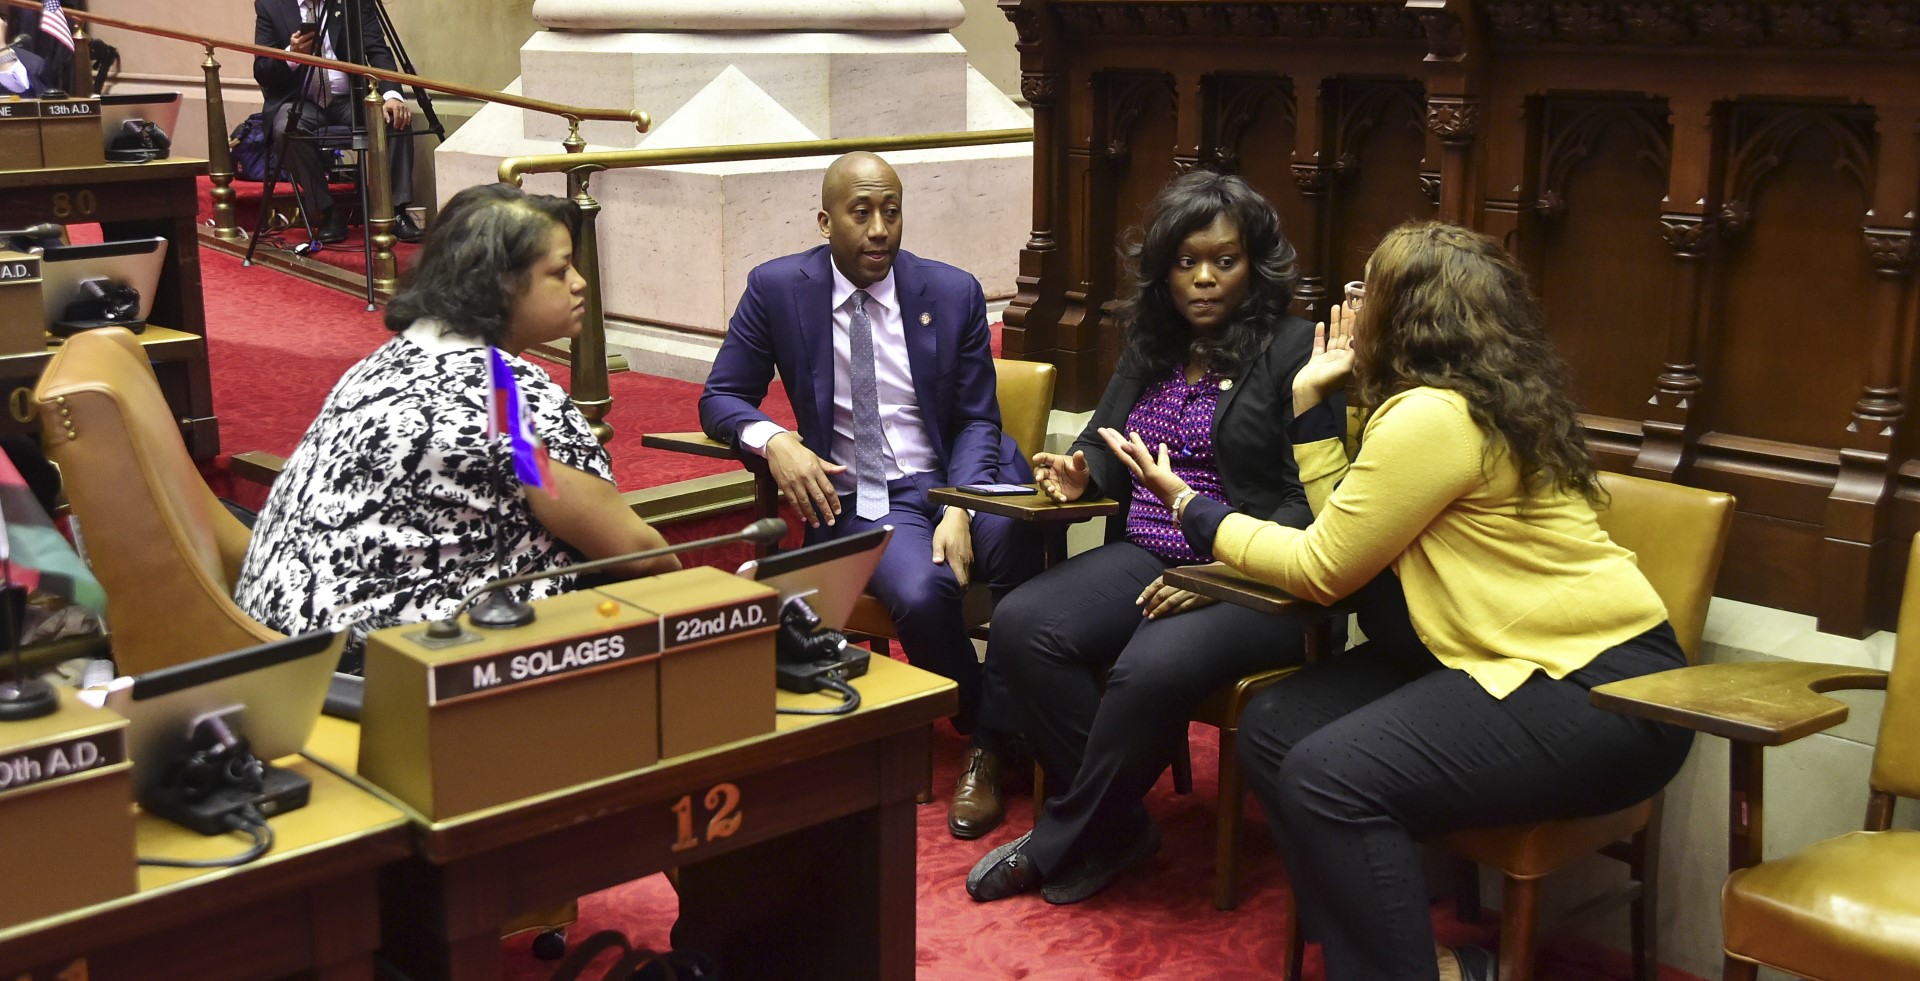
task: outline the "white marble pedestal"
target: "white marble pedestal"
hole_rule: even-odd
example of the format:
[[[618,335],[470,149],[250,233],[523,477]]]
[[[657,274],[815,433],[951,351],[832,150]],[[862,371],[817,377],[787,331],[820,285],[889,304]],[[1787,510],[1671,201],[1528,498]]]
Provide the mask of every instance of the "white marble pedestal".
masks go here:
[[[518,92],[537,98],[580,105],[644,107],[656,121],[648,135],[611,121],[582,125],[590,149],[688,147],[1026,127],[1030,117],[966,63],[965,51],[947,31],[962,19],[959,0],[738,0],[722,5],[703,0],[537,0],[533,14],[547,28],[523,45]],[[602,206],[599,225],[609,353],[623,353],[638,371],[702,380],[751,267],[820,242],[815,219],[826,156],[608,171],[593,177],[592,191]],[[904,248],[969,269],[992,297],[1010,295],[1030,221],[1031,143],[888,153],[905,187]],[[435,151],[442,200],[462,187],[493,180],[499,160],[511,155],[558,152],[567,127],[555,117],[490,104]],[[527,180],[528,189],[561,194],[563,179],[539,174]]]

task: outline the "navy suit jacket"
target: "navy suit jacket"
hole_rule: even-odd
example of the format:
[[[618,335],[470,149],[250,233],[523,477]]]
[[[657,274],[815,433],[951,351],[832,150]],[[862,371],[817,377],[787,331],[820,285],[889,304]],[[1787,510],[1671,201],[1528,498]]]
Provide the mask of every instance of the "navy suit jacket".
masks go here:
[[[732,446],[745,425],[768,418],[759,408],[776,369],[784,382],[803,442],[821,458],[832,460],[834,393],[831,254],[825,243],[806,252],[771,260],[753,269],[699,400],[702,429],[712,438]],[[896,295],[901,308],[912,379],[932,448],[944,472],[937,475],[943,485],[1031,479],[1031,471],[1010,439],[1002,434],[983,291],[977,280],[963,270],[901,250],[893,266]]]

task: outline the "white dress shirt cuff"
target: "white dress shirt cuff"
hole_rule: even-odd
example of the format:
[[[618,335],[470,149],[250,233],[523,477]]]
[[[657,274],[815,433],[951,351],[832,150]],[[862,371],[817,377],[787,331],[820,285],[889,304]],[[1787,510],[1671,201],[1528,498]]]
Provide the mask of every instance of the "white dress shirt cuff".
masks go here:
[[[741,429],[737,439],[738,444],[758,455],[764,457],[766,444],[775,436],[788,430],[776,423],[769,420],[762,420],[751,423]]]

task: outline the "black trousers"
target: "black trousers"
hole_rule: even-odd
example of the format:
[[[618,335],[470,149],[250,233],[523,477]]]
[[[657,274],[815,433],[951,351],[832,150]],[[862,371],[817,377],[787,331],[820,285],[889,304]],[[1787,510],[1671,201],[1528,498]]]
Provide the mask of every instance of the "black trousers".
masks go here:
[[[323,213],[333,207],[334,201],[324,176],[319,144],[309,138],[285,139],[294,105],[300,105],[300,121],[293,128],[296,135],[312,133],[325,126],[350,126],[353,121],[353,99],[348,95],[334,95],[324,108],[304,97],[290,100],[279,108],[270,122],[272,137],[278,156],[300,192],[303,208],[316,224]],[[387,146],[393,205],[396,214],[411,202],[414,140],[389,126]],[[369,124],[385,125],[384,120],[370,120]]]
[[[1052,567],[1012,593],[996,610],[988,658],[1004,677],[1017,706],[1017,718],[1056,796],[1038,814],[1031,842],[1024,850],[1044,873],[1056,872],[1082,855],[1110,844],[1145,817],[1140,801],[1170,762],[1195,707],[1215,691],[1247,674],[1301,662],[1304,636],[1296,622],[1223,603],[1149,622],[1135,602],[1141,590],[1171,564],[1132,544],[1114,541]]]
[[[1376,591],[1361,618],[1368,643],[1296,673],[1257,696],[1242,716],[1239,746],[1246,781],[1263,805],[1288,868],[1306,936],[1322,943],[1329,981],[1431,981],[1439,975],[1417,839],[1461,829],[1596,815],[1630,806],[1658,792],[1680,768],[1691,744],[1691,732],[1593,708],[1588,690],[1600,684],[1681,666],[1685,657],[1665,623],[1608,651],[1560,681],[1538,672],[1504,699],[1496,699],[1463,671],[1446,669],[1414,637],[1393,575],[1394,589]]]

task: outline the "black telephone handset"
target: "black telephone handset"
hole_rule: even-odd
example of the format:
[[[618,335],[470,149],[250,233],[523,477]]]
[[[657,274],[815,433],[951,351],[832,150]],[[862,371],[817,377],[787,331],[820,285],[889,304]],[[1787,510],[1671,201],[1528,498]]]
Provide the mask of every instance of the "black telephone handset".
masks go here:
[[[49,329],[55,336],[66,337],[84,330],[123,325],[135,333],[142,333],[146,323],[140,316],[140,293],[132,287],[105,277],[92,277],[79,282],[80,294],[67,305],[62,315]]]
[[[825,689],[840,692],[845,700],[842,705],[827,709],[782,709],[778,711],[790,714],[843,714],[859,707],[859,695],[846,682],[867,673],[869,651],[849,645],[844,634],[825,625],[803,596],[795,596],[786,600],[782,608],[776,638],[776,684],[781,689],[798,693],[809,693]]]

